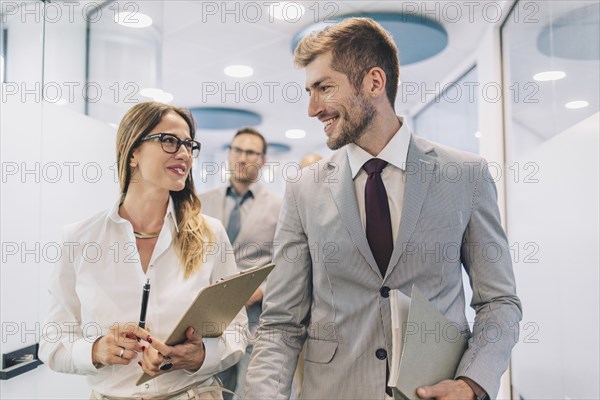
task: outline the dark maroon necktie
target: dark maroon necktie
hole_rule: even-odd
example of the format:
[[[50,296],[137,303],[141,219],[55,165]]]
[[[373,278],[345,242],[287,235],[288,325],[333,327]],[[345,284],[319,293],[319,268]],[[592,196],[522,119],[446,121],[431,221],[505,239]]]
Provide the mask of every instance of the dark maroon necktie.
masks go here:
[[[367,172],[368,176],[365,187],[366,236],[372,252],[381,273],[384,278],[393,250],[393,240],[389,205],[386,190],[381,177],[382,170],[387,166],[387,162],[377,158],[373,158],[363,165],[363,169]]]

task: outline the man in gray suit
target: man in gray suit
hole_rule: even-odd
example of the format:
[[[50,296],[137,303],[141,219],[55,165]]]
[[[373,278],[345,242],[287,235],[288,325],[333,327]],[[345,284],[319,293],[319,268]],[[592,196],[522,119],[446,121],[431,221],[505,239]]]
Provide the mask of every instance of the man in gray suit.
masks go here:
[[[306,36],[295,50],[295,64],[306,69],[306,87],[310,98],[308,113],[323,122],[328,146],[337,151],[317,164],[318,176],[311,172],[288,184],[275,238],[275,268],[269,279],[261,320],[246,381],[246,399],[281,399],[290,397],[290,386],[299,351],[307,341],[302,399],[385,399],[390,393],[386,387],[391,340],[389,290],[397,288],[409,296],[414,283],[438,310],[471,337],[454,378],[416,391],[421,398],[468,399],[496,397],[501,375],[507,367],[521,316],[507,240],[501,226],[495,186],[487,171],[487,162],[477,155],[458,151],[415,137],[394,111],[399,75],[397,49],[390,35],[371,19],[353,18]],[[472,335],[466,319],[461,265],[467,271],[473,291],[471,306],[477,311]]]
[[[233,249],[238,268],[244,270],[254,266],[266,264],[272,260],[274,233],[282,202],[280,197],[262,187],[259,182],[261,169],[266,161],[267,144],[262,134],[252,128],[243,128],[237,131],[229,147],[229,159],[228,168],[231,175],[228,185],[211,190],[201,195],[202,213],[219,219],[226,228]],[[246,356],[237,364],[219,375],[226,387],[237,392],[243,391],[246,370],[252,348],[249,344]],[[261,313],[265,282],[255,292],[246,305],[250,332],[254,334]]]

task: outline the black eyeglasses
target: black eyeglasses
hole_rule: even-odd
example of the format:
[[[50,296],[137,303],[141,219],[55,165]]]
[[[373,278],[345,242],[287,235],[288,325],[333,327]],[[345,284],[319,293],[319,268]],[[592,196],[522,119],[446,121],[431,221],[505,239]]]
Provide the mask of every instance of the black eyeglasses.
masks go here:
[[[145,141],[152,140],[158,138],[161,144],[162,149],[167,153],[172,154],[177,153],[182,145],[184,145],[187,151],[191,154],[192,158],[196,158],[200,155],[201,143],[197,141],[189,139],[187,140],[182,140],[174,134],[166,133],[158,133],[146,136],[138,141],[140,144]]]
[[[243,154],[245,154],[248,159],[251,160],[255,160],[264,154],[251,150],[245,150],[238,147],[232,146],[228,146],[228,149],[235,154],[236,158],[242,155]]]

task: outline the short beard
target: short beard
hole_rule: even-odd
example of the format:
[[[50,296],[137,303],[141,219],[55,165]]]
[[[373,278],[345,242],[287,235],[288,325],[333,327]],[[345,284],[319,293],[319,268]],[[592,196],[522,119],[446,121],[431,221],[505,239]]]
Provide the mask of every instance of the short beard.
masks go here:
[[[376,113],[375,108],[368,98],[361,93],[355,94],[355,102],[352,106],[353,112],[348,112],[348,109],[344,109],[344,121],[338,121],[340,122],[344,122],[340,134],[336,137],[328,137],[327,146],[332,150],[336,150],[350,143],[354,143],[364,135],[367,129],[372,123]],[[359,115],[353,116],[352,117],[351,113]]]

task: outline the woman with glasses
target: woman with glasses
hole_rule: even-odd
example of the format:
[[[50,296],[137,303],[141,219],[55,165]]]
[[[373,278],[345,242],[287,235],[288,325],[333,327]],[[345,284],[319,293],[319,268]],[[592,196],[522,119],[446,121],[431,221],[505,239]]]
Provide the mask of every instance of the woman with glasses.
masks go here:
[[[195,190],[191,172],[192,162],[199,154],[201,145],[195,138],[195,124],[189,111],[153,101],[136,105],[125,114],[117,133],[117,164],[121,196],[113,208],[65,228],[62,258],[50,281],[50,308],[40,345],[40,358],[55,371],[86,375],[91,386],[93,399],[122,399],[133,398],[156,399],[221,398],[217,391],[206,394],[202,388],[217,383],[212,376],[236,363],[244,353],[246,346],[246,315],[242,310],[220,338],[203,339],[191,326],[186,332],[187,342],[176,346],[167,346],[157,339],[167,337],[202,288],[238,271],[225,230],[218,220],[201,214],[201,204]],[[150,286],[144,329],[138,327],[143,287],[148,282]],[[143,372],[156,377],[138,387],[135,383]]]

